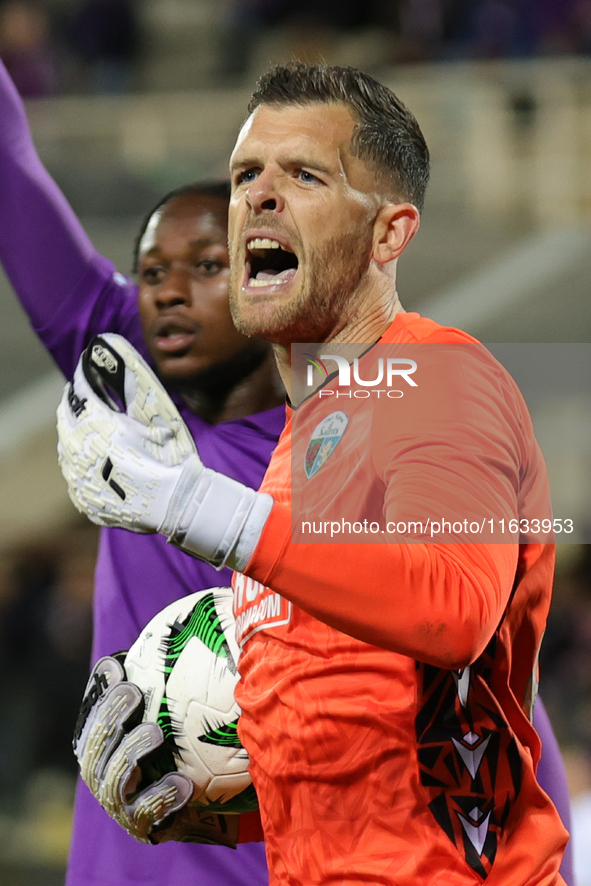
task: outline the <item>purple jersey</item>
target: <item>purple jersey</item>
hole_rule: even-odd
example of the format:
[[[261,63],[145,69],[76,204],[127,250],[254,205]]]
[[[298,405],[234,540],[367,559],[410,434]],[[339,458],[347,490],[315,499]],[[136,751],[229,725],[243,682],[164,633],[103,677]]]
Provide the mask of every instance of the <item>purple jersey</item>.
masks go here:
[[[147,357],[138,315],[135,284],[118,273],[109,261],[97,254],[63,195],[40,163],[32,143],[22,103],[0,63],[0,260],[35,330],[67,378],[71,378],[81,352],[96,333],[111,331],[123,334]],[[151,847],[138,843],[109,818],[82,783],[78,789],[66,886],[158,886],[173,882],[211,886],[263,886],[268,880],[263,843],[241,844],[235,852],[226,848],[174,843]],[[217,572],[209,565],[190,557],[155,535],[137,535],[118,529],[102,529],[95,581],[93,658],[129,647],[145,624],[169,602],[200,589],[230,583],[230,571]],[[190,429],[205,464],[257,489],[284,422],[283,407],[212,426],[195,415],[177,398],[177,404]]]
[[[110,331],[121,333],[146,356],[136,304],[136,286],[117,272],[109,261],[97,254],[65,198],[41,164],[33,146],[22,104],[0,61],[0,259],[32,325],[66,376],[70,378],[82,350],[95,333]],[[207,886],[258,886],[268,882],[262,844],[242,844],[235,853],[224,848],[170,843],[155,847],[138,844],[107,816],[82,783],[76,801],[74,828],[66,886],[160,886],[175,882]],[[156,535],[134,535],[121,529],[102,530],[96,574],[94,612],[95,619],[94,658],[129,646],[152,616],[170,602],[197,589],[229,583],[229,575],[185,555]],[[213,426],[188,411],[182,401],[176,402],[195,439],[205,464],[257,489],[284,422],[283,407]],[[556,804],[568,828],[569,812],[562,763],[549,723],[536,712],[544,746],[539,779]],[[566,858],[561,872],[571,886],[570,861]]]
[[[225,848],[172,843],[156,847],[139,844],[110,819],[83,784],[78,789],[66,886],[125,886],[139,882],[156,886],[169,882],[256,886],[267,882],[263,844],[244,844],[235,853]],[[129,647],[149,620],[170,602],[201,588],[229,584],[231,572],[218,572],[210,565],[194,559],[170,545],[160,535],[136,535],[120,529],[102,529],[95,579],[93,659]],[[206,466],[221,471],[250,486],[258,487],[284,421],[283,407],[212,426],[187,410],[182,401],[176,402],[191,431]],[[104,285],[82,294],[79,288],[66,313],[74,322],[84,314],[91,319],[100,314],[98,326],[81,319],[78,328],[70,331],[66,342],[69,348],[72,336],[80,347],[95,333],[101,331],[121,331],[137,345],[142,346],[133,287],[115,282],[111,271]],[[63,346],[54,340],[50,349],[65,372],[71,359]],[[53,338],[46,328],[41,337],[49,345],[48,338]],[[85,311],[91,303],[100,304],[100,309]],[[127,317],[122,305],[133,315]]]

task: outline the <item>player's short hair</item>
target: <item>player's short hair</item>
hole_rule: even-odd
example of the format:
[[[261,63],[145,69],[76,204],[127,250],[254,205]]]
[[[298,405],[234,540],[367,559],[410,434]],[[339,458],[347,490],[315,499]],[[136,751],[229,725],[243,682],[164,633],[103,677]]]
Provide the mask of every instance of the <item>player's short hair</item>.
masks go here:
[[[132,271],[137,274],[138,269],[140,244],[152,216],[174,198],[190,195],[219,198],[229,204],[231,189],[230,181],[225,179],[216,180],[212,180],[192,182],[172,190],[165,194],[144,217],[134,244]]]
[[[292,61],[269,68],[257,81],[248,106],[249,115],[261,104],[281,106],[288,105],[304,106],[317,103],[337,103],[346,105],[357,122],[350,146],[351,153],[370,165],[389,198],[409,200],[421,211],[429,176],[429,151],[419,125],[412,113],[392,91],[370,76],[354,68]]]

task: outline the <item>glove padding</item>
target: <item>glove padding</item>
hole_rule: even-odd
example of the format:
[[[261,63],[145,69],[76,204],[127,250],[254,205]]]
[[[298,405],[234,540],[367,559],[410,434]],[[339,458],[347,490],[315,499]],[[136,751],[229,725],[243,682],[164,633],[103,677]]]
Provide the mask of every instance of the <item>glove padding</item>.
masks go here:
[[[134,726],[141,718],[144,697],[138,687],[126,681],[124,668],[116,657],[104,657],[97,662],[89,679],[76,726],[73,745],[80,767],[82,778],[101,805],[127,832],[141,842],[150,843],[152,831],[164,823],[167,828],[173,823],[172,817],[190,801],[194,788],[192,780],[177,771],[168,773],[158,781],[134,793],[132,787],[140,774],[139,766],[143,758],[163,744],[164,736],[159,726],[153,723],[144,723]]]
[[[253,552],[272,507],[273,499],[204,466],[184,421],[163,386],[135,349],[121,336],[108,333],[94,339],[81,357],[72,383],[66,386],[57,413],[59,463],[67,483],[69,495],[76,508],[100,525],[121,527],[137,532],[162,532],[171,543],[219,568],[227,564],[236,569],[244,568]]]
[[[163,522],[169,502],[184,470],[196,479],[203,470],[194,443],[176,407],[138,353],[119,335],[106,335],[95,338],[83,354],[77,366],[72,384],[67,385],[58,408],[58,459],[74,505],[96,523],[123,527],[138,532],[157,532]]]
[[[222,845],[236,850],[238,840],[240,815],[232,814],[227,815],[216,813],[212,813],[194,804],[189,803],[174,815],[170,824],[168,819],[160,826],[153,829],[150,835],[150,841],[155,844],[165,842],[172,841],[216,845]]]

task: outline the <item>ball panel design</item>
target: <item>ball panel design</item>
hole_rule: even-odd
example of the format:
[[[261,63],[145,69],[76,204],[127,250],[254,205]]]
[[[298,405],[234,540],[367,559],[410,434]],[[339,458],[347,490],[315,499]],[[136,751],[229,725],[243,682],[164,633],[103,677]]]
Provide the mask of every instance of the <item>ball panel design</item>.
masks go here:
[[[239,652],[236,642],[231,588],[215,588],[188,596],[170,605],[152,619],[127,654],[125,665],[128,678],[140,687],[146,699],[144,719],[160,723],[165,739],[164,747],[150,761],[150,771],[163,773],[175,767],[190,777],[197,787],[196,799],[212,811],[235,813],[257,809],[256,795],[248,771],[248,755],[238,739],[237,727],[240,710],[233,695],[239,678],[237,667]]]

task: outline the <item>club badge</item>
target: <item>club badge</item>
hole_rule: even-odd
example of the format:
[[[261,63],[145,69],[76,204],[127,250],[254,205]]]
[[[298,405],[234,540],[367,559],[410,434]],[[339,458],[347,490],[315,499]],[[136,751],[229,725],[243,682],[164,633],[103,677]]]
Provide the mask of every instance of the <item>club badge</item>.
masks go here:
[[[326,462],[335,450],[349,423],[349,419],[344,412],[338,411],[330,414],[317,425],[312,434],[305,455],[305,472],[308,479],[314,476]]]

